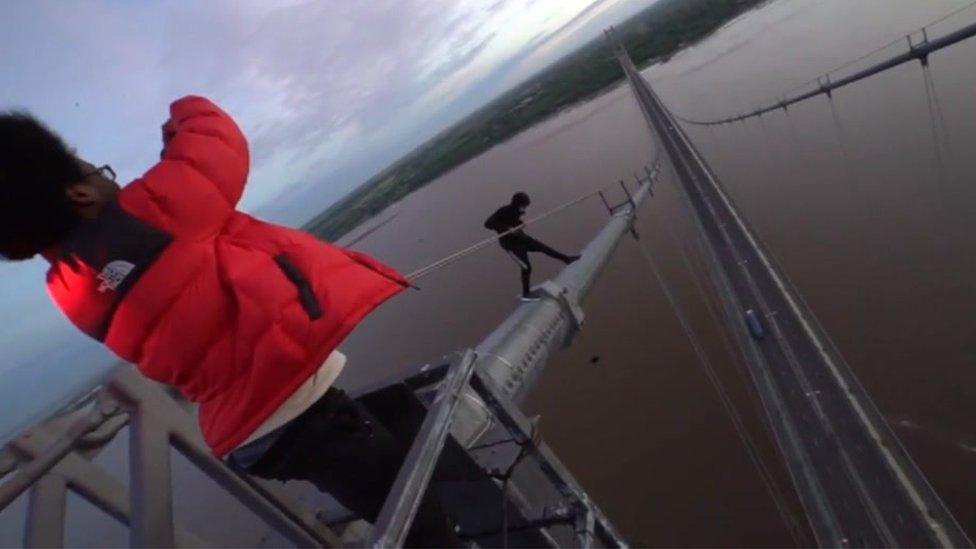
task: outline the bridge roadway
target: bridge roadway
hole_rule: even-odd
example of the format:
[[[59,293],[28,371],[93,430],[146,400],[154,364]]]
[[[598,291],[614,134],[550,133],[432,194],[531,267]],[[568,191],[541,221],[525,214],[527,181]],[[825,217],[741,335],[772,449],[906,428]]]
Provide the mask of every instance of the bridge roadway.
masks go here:
[[[620,46],[615,51],[649,125],[660,139],[674,166],[677,185],[691,209],[704,240],[725,312],[734,330],[817,542],[823,546],[972,546],[970,541],[921,474],[813,316],[777,268],[701,156]],[[744,315],[749,308],[760,314],[766,333],[761,339],[750,338]]]

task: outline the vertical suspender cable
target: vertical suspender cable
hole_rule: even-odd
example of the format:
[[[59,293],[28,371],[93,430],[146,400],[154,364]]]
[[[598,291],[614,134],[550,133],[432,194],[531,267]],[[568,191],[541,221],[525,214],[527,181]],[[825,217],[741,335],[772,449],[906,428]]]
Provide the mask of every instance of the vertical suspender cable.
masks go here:
[[[945,121],[931,74],[931,70],[928,64],[924,63],[922,67],[930,126],[933,142],[933,147],[937,164],[936,168],[941,183],[946,183],[948,179],[946,169],[946,165],[948,149],[945,131]]]
[[[693,281],[699,296],[705,305],[711,319],[717,328],[721,339],[726,350],[730,357],[737,358],[741,356],[734,346],[726,330],[726,324],[721,320],[714,303],[705,288],[691,260],[680,241],[670,222],[663,222],[673,245],[677,248],[681,256],[683,265]],[[763,410],[763,405],[759,396],[756,392],[750,376],[741,362],[735,360],[737,366],[736,370],[757,411]],[[760,419],[767,420],[764,414],[760,414]],[[767,428],[773,428],[767,424]]]
[[[706,375],[717,394],[721,403],[744,447],[748,456],[779,512],[787,530],[797,546],[803,546],[803,537],[802,530],[790,511],[783,495],[775,482],[772,474],[761,458],[758,448],[748,431],[730,396],[715,371],[697,335],[692,328],[652,258],[638,241],[637,247],[664,293],[664,294]]]

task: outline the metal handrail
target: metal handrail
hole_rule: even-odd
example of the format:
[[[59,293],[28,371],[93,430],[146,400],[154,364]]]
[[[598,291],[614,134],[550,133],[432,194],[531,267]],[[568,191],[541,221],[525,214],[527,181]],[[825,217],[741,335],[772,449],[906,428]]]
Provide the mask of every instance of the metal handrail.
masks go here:
[[[339,545],[339,538],[310,512],[293,503],[275,486],[237,473],[212,456],[198,431],[192,416],[157,386],[127,367],[101,390],[94,406],[37,426],[8,444],[6,451],[23,459],[0,487],[0,512],[29,489],[31,498],[26,519],[25,546],[63,546],[66,495],[69,488],[130,528],[130,545],[135,546],[201,546],[200,540],[174,523],[172,515],[172,491],[169,456],[173,447],[280,534],[302,547]],[[127,414],[130,421],[130,489],[89,459],[108,444],[126,423],[120,414]]]
[[[21,467],[17,469],[13,476],[0,486],[0,509],[4,508],[26,491],[38,480],[49,471],[69,453],[73,450],[76,444],[80,439],[103,423],[108,418],[98,406],[85,412],[70,423],[64,434],[60,437],[42,453]]]

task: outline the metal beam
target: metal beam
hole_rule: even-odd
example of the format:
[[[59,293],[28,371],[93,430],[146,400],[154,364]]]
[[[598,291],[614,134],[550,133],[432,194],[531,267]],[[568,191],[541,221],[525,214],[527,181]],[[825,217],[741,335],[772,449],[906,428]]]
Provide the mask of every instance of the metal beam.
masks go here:
[[[230,494],[268,523],[276,531],[300,547],[323,546],[330,547],[339,545],[338,537],[325,525],[316,519],[313,513],[296,504],[274,483],[238,474],[221,461],[214,458],[204,442],[193,417],[154,383],[143,378],[132,369],[125,369],[110,384],[111,391],[118,399],[132,406],[137,404],[154,411],[157,419],[164,422],[173,446]]]
[[[24,542],[25,547],[33,548],[46,547],[64,547],[64,523],[66,507],[67,481],[62,475],[50,474],[45,476],[31,487],[27,521],[25,529]]]
[[[401,547],[408,534],[417,510],[426,492],[429,481],[437,464],[440,454],[456,416],[455,411],[474,370],[475,354],[469,349],[459,356],[452,364],[427,412],[425,419],[408,453],[374,526],[367,545],[371,547]]]
[[[141,407],[133,413],[130,429],[130,457],[131,519],[130,542],[133,547],[174,547],[174,534],[169,434]]]
[[[92,409],[79,413],[69,424],[64,434],[55,440],[31,461],[19,467],[12,477],[0,485],[0,511],[28,489],[49,470],[55,466],[63,457],[72,451],[76,442],[103,422],[106,417],[97,406]],[[32,434],[28,432],[21,436],[20,439],[29,438]],[[25,440],[15,440],[13,445],[26,442]]]
[[[74,492],[93,505],[124,525],[130,526],[130,506],[126,487],[117,479],[102,468],[89,460],[94,451],[88,450],[83,453],[74,451],[67,454],[39,479],[33,484],[25,531],[25,546],[60,546],[54,540],[55,533],[50,531],[42,532],[45,524],[50,524],[50,519],[64,513],[56,507],[61,505],[55,491],[47,489],[38,495],[35,506],[35,490],[51,478],[64,479],[66,489]],[[10,450],[29,459],[43,455],[51,449],[58,438],[64,435],[62,430],[45,424],[31,430],[30,435],[20,437],[10,446]],[[176,526],[175,539],[177,547],[204,547],[201,540],[186,530]],[[64,526],[63,522],[53,528],[59,528],[63,537]],[[35,516],[34,512],[40,512],[42,516]]]
[[[492,409],[499,420],[513,435],[518,437],[525,443],[531,444],[530,453],[539,465],[543,473],[569,502],[578,506],[590,517],[585,519],[585,524],[591,524],[590,532],[599,535],[607,546],[626,547],[626,542],[592,500],[588,496],[566,467],[561,462],[550,448],[543,441],[531,442],[532,432],[531,422],[493,386],[492,382],[479,372],[475,372],[471,382],[474,391],[483,398],[487,406]]]
[[[57,546],[63,540],[64,520],[64,494],[70,490],[130,528],[132,545],[203,546],[203,541],[172,522],[171,484],[167,471],[173,446],[230,494],[265,521],[276,531],[300,547],[339,546],[339,539],[308,510],[290,502],[279,486],[239,475],[211,455],[200,435],[193,417],[154,383],[143,378],[130,367],[121,370],[94,404],[36,426],[3,448],[4,467],[16,468],[0,486],[0,511],[27,490],[31,488],[24,542],[26,546]],[[131,473],[133,477],[130,490],[91,459],[107,445],[127,421],[125,414],[119,414],[119,402],[132,411]]]

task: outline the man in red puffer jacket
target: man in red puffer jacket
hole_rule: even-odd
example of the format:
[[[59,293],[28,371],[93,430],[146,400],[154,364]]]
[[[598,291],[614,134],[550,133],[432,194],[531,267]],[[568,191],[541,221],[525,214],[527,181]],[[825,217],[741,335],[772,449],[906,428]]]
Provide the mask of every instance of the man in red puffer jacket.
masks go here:
[[[138,367],[145,376],[174,387],[199,406],[199,422],[204,438],[214,454],[253,474],[267,478],[309,480],[370,521],[375,519],[405,453],[361,405],[332,385],[346,361],[336,348],[365,315],[410,284],[396,271],[364,255],[324,243],[305,233],[267,223],[236,210],[250,168],[247,142],[232,118],[204,97],[187,96],[173,103],[164,129],[161,162],[120,190],[108,165],[97,168],[72,156],[58,137],[26,113],[0,113],[0,255],[15,260],[42,254],[50,263],[46,284],[54,301],[77,327]],[[424,502],[409,543],[432,545],[455,543],[435,501]]]

